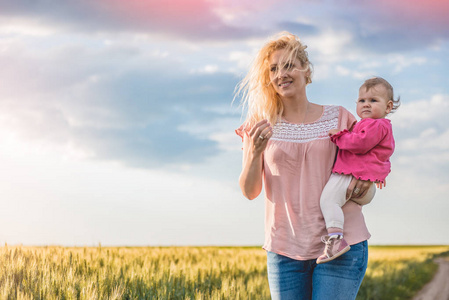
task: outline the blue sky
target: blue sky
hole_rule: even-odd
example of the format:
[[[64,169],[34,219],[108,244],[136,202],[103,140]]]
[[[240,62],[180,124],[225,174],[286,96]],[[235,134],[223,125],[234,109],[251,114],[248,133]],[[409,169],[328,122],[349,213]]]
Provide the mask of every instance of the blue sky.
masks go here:
[[[241,195],[237,182],[241,166],[241,141],[234,131],[243,121],[238,103],[232,104],[234,88],[244,75],[257,50],[275,33],[286,30],[298,35],[307,46],[314,68],[313,83],[307,87],[310,102],[342,105],[354,113],[358,89],[365,79],[378,74],[390,81],[403,102],[400,110],[391,116],[397,146],[386,188],[378,192],[374,201],[363,209],[372,236],[371,244],[448,244],[449,132],[446,115],[449,107],[449,25],[447,19],[449,5],[443,1],[292,1],[206,0],[168,1],[70,0],[55,4],[48,1],[0,1],[0,195],[0,243],[32,245],[211,245],[260,245],[263,241],[264,196],[250,202]]]

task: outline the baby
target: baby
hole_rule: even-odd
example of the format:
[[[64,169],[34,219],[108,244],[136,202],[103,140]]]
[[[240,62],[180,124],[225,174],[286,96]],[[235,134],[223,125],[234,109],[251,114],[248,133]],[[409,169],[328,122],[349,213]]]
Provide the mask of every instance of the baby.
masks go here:
[[[352,200],[362,205],[368,204],[373,199],[376,187],[374,183],[381,187],[385,184],[385,178],[390,172],[390,158],[393,153],[395,145],[390,120],[384,118],[390,113],[394,111],[400,106],[400,99],[394,100],[392,87],[384,78],[375,77],[365,81],[359,90],[359,96],[356,109],[361,121],[355,124],[352,131],[332,129],[329,133],[331,140],[340,148],[329,180],[323,190],[320,201],[322,211],[325,221],[328,234],[320,239],[325,243],[324,253],[317,260],[318,264],[330,261],[349,251],[350,247],[343,237],[344,216],[341,207],[347,202],[346,191],[353,177],[363,180],[368,180],[373,183],[363,197]],[[359,193],[357,187],[353,192],[356,197]]]

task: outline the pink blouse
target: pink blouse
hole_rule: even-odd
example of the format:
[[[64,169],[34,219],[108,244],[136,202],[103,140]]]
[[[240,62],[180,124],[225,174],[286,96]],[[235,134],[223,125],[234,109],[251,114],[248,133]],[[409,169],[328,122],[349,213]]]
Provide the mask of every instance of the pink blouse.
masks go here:
[[[363,180],[369,180],[373,182],[383,182],[391,170],[390,158],[394,151],[395,144],[390,120],[386,119],[376,119],[366,118],[357,123],[351,132],[344,130],[332,136],[331,139],[339,148],[337,159],[332,172],[343,174],[348,174]]]
[[[337,128],[341,130],[351,128],[356,121],[353,115],[341,106],[323,106],[323,115],[313,123],[295,124],[282,120],[273,126],[273,135],[270,139],[264,154],[264,165],[263,169],[265,193],[265,236],[264,249],[273,252],[298,260],[316,259],[322,253],[324,246],[320,238],[327,233],[323,216],[320,207],[320,196],[323,189],[330,176],[337,150],[336,145],[331,142],[328,133],[329,129]],[[345,221],[344,232],[345,238],[350,245],[369,239],[370,235],[367,229],[362,212],[362,207],[353,201],[348,201],[343,207]],[[244,132],[250,130],[243,125],[235,133],[246,139]]]

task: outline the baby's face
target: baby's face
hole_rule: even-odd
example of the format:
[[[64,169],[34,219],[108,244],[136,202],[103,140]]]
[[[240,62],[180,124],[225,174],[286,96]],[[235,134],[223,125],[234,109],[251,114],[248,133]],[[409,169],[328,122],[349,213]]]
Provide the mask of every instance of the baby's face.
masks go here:
[[[376,119],[383,118],[391,111],[394,103],[390,100],[388,100],[388,95],[387,90],[382,84],[378,84],[368,90],[363,85],[359,90],[359,97],[357,101],[357,114],[361,119],[370,118]]]

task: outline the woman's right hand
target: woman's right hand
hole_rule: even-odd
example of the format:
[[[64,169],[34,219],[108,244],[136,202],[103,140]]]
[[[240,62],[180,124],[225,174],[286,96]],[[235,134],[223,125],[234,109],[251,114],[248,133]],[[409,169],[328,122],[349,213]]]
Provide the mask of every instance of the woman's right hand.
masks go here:
[[[262,189],[263,154],[264,150],[266,149],[268,141],[272,135],[272,128],[267,120],[262,120],[254,125],[244,138],[243,145],[243,154],[242,171],[239,180],[240,187],[244,196],[251,200],[257,197],[260,193]]]
[[[251,145],[250,148],[256,155],[263,153],[267,145],[268,141],[271,137],[273,133],[272,132],[272,128],[270,124],[265,118],[264,120],[260,121],[254,125],[248,133],[250,140]]]

